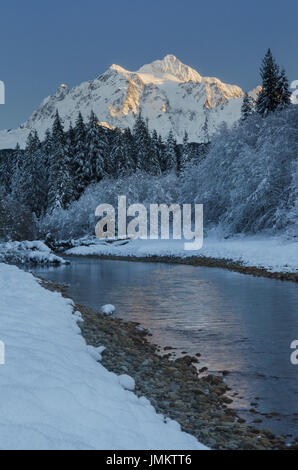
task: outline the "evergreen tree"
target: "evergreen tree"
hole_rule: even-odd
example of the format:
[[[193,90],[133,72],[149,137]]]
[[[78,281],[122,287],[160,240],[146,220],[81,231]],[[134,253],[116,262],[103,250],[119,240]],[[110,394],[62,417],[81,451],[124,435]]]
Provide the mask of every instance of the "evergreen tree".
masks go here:
[[[118,130],[115,136],[112,148],[110,153],[110,157],[113,169],[111,174],[115,177],[123,176],[128,173],[130,169],[129,166],[129,161],[127,157],[127,148],[125,142],[124,136],[120,130]]]
[[[24,154],[22,160],[17,165],[12,184],[12,191],[15,199],[28,208],[38,217],[45,211],[47,200],[47,182],[44,170],[44,165],[40,142],[36,131],[30,133],[28,137]]]
[[[21,179],[23,162],[24,154],[24,152],[21,152],[20,147],[18,142],[17,144],[14,153],[15,153],[14,164],[13,172],[11,176],[11,182],[10,189],[11,193],[16,200],[20,201],[21,199],[20,194],[21,194],[19,190],[20,188],[19,184]]]
[[[65,202],[67,204],[75,200],[76,198],[76,191],[74,183],[73,172],[74,163],[75,155],[75,134],[71,121],[68,130],[65,134],[64,132],[65,146],[65,166],[67,170],[68,176],[68,183],[67,194]]]
[[[166,171],[165,159],[164,155],[165,151],[165,145],[161,136],[162,135],[158,135],[158,150],[159,166],[161,170],[162,173]]]
[[[0,157],[0,187],[1,193],[5,194],[9,194],[11,192],[12,184],[13,179],[18,166],[22,161],[23,153],[20,148],[18,143],[14,151],[2,151]]]
[[[279,68],[275,61],[273,57],[270,49],[269,48],[263,60],[260,72],[262,80],[262,89],[257,99],[256,108],[258,113],[264,116],[266,116],[271,112],[275,111],[279,104],[279,94],[278,90],[280,85],[280,77]]]
[[[69,163],[72,167],[74,159],[75,136],[75,133],[72,124],[72,122],[70,122],[69,128],[67,132],[65,133],[65,137],[66,145],[68,153]]]
[[[206,110],[205,122],[204,123],[202,130],[203,130],[204,138],[205,143],[206,143],[210,142],[209,129],[208,112],[208,110]]]
[[[13,172],[17,171],[22,165],[23,157],[24,152],[21,149],[19,143],[17,143],[17,144],[14,151],[13,162]]]
[[[54,144],[51,152],[50,163],[49,188],[48,201],[48,208],[52,211],[61,208],[65,208],[72,198],[72,180],[70,174],[70,170],[68,162],[66,147],[66,141],[62,123],[58,112],[57,110],[52,130],[52,141]]]
[[[279,77],[277,90],[279,102],[279,106],[283,108],[284,107],[289,106],[291,103],[291,93],[289,87],[289,83],[286,74],[285,69],[282,69],[282,70]]]
[[[116,170],[116,166],[114,158],[114,154],[116,143],[116,142],[118,135],[118,130],[112,132],[109,136],[105,136],[107,137],[106,142],[106,147],[104,157],[104,171],[106,175],[112,176],[114,175]],[[101,143],[103,143],[103,139],[101,137]]]
[[[49,162],[50,158],[54,145],[54,144],[52,140],[52,135],[50,130],[48,128],[45,133],[45,137],[42,143],[41,144],[43,153],[48,165],[49,165]]]
[[[252,98],[249,96],[247,92],[246,92],[244,96],[242,105],[241,110],[241,120],[244,121],[254,113],[254,106]]]
[[[109,130],[102,126],[98,126],[99,141],[99,145],[97,157],[96,162],[96,181],[100,181],[106,174],[109,174],[109,157],[112,141],[112,136],[114,135],[114,131]]]
[[[98,182],[103,178],[104,174],[104,158],[101,151],[100,138],[100,134],[99,130],[98,119],[94,112],[92,111],[87,125],[86,138],[86,159],[85,166],[84,170],[87,178],[89,178],[89,182]]]
[[[183,141],[182,150],[181,148],[180,164],[178,169],[179,173],[183,173],[185,170],[188,163],[190,159],[190,153],[189,144],[189,140],[187,131],[185,131]]]
[[[147,123],[144,120],[140,112],[134,124],[133,134],[135,141],[136,169],[143,170],[148,167],[148,161],[150,158],[150,136]]]
[[[167,140],[166,145],[164,157],[165,161],[165,167],[166,171],[177,171],[177,158],[176,143],[172,130],[170,130]]]
[[[136,170],[135,161],[135,154],[134,156],[135,149],[134,142],[134,138],[129,128],[127,128],[123,134],[123,145],[125,146],[126,152],[126,161],[125,165],[126,169],[126,174],[129,174]]]
[[[43,159],[45,176],[47,183],[47,196],[49,192],[50,182],[51,162],[52,162],[51,158],[52,152],[54,148],[54,143],[52,139],[52,134],[51,132],[48,128],[45,133],[45,137],[41,144],[41,150]],[[48,205],[48,200],[46,203],[46,209]]]
[[[73,170],[73,174],[75,193],[76,200],[81,194],[87,185],[90,180],[90,168],[86,164],[87,159],[86,138],[86,129],[81,112],[80,111],[75,124],[74,133],[74,153]]]
[[[160,175],[161,173],[160,162],[160,148],[158,135],[155,129],[151,134],[150,150],[147,162],[145,167],[145,171],[152,175]]]

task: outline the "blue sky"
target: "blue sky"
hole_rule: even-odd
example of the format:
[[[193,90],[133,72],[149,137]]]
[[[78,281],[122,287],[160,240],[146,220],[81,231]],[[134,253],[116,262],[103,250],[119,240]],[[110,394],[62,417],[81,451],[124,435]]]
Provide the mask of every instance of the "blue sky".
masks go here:
[[[38,0],[12,0],[1,3],[0,47],[1,53],[0,79],[6,84],[6,104],[0,106],[0,129],[15,127],[24,122],[45,97],[54,92],[61,82],[72,86],[96,77],[106,70],[113,62],[134,71],[144,64],[172,53],[185,63],[195,68],[203,75],[216,76],[226,82],[236,84],[245,89],[251,89],[259,83],[258,71],[260,63],[266,49],[270,46],[278,62],[285,66],[290,80],[298,79],[298,0],[257,0],[242,2],[232,0],[205,2],[198,0],[121,0],[106,1],[96,0]]]

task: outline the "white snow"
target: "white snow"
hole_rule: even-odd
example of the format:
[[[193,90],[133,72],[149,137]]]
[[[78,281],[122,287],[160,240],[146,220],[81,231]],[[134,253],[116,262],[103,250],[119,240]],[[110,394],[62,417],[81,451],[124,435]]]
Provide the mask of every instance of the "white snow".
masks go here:
[[[14,148],[17,143],[23,148],[30,130],[37,130],[40,138],[44,137],[47,128],[51,128],[57,108],[67,130],[71,121],[75,122],[79,109],[86,120],[92,110],[96,113],[100,122],[106,122],[108,126],[124,128],[133,127],[138,111],[141,111],[144,118],[149,118],[149,129],[155,129],[165,138],[172,129],[178,141],[182,142],[185,130],[189,133],[190,141],[202,142],[206,140],[204,125],[208,121],[208,135],[214,134],[221,123],[225,121],[229,127],[240,118],[240,112],[244,93],[238,86],[226,84],[213,77],[203,77],[194,69],[184,64],[173,55],[166,55],[164,59],[155,61],[140,68],[137,72],[129,71],[118,65],[113,65],[104,73],[95,79],[82,83],[70,90],[65,84],[60,85],[54,94],[46,98],[28,120],[17,129],[0,131],[0,148]]]
[[[184,240],[132,240],[124,246],[115,246],[112,244],[105,244],[101,241],[95,241],[94,245],[86,246],[79,246],[67,251],[66,254],[83,256],[88,255],[98,256],[103,255],[146,257],[154,256],[177,256],[185,258],[193,256],[197,256],[224,259],[228,259],[243,263],[246,266],[254,266],[266,269],[273,272],[297,272],[298,246],[298,242],[290,241],[285,238],[260,235],[250,236],[233,236],[227,240],[213,237],[205,238],[203,248],[198,251],[184,251]]]
[[[119,376],[119,382],[122,387],[126,390],[133,391],[135,390],[135,380],[131,377],[126,374],[124,374]]]
[[[108,304],[101,307],[101,309],[102,314],[103,314],[107,316],[111,316],[116,311],[116,307],[114,305]]]
[[[32,275],[24,272],[14,266],[0,264],[0,340],[4,342],[6,357],[5,365],[0,365],[0,387],[1,391],[0,412],[0,449],[194,449],[204,448],[194,437],[182,432],[178,424],[165,423],[164,417],[157,414],[146,398],[139,398],[131,392],[123,389],[116,375],[109,372],[98,362],[102,349],[97,349],[90,355],[91,349],[87,347],[77,324],[78,316],[72,314],[73,302],[62,297],[60,293],[44,290]]]
[[[45,245],[42,241],[28,241],[16,242],[12,242],[0,243],[0,261],[8,261],[16,263],[48,264],[64,264],[69,263],[60,257],[55,255],[50,248]]]

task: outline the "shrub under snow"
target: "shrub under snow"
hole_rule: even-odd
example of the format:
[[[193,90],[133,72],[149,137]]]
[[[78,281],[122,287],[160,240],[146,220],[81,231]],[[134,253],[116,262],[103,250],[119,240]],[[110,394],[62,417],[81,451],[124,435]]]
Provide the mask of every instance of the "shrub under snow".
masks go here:
[[[8,262],[22,264],[57,264],[55,265],[68,263],[64,259],[55,255],[43,242],[39,241],[24,241],[22,242],[9,242],[0,244],[0,262]]]

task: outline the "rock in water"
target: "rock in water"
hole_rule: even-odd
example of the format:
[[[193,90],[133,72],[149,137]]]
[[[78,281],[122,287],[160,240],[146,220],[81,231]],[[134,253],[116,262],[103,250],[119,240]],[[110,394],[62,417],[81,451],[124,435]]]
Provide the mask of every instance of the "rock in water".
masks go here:
[[[109,316],[113,315],[113,314],[116,310],[115,306],[110,304],[108,304],[101,307],[101,313],[104,315]]]

